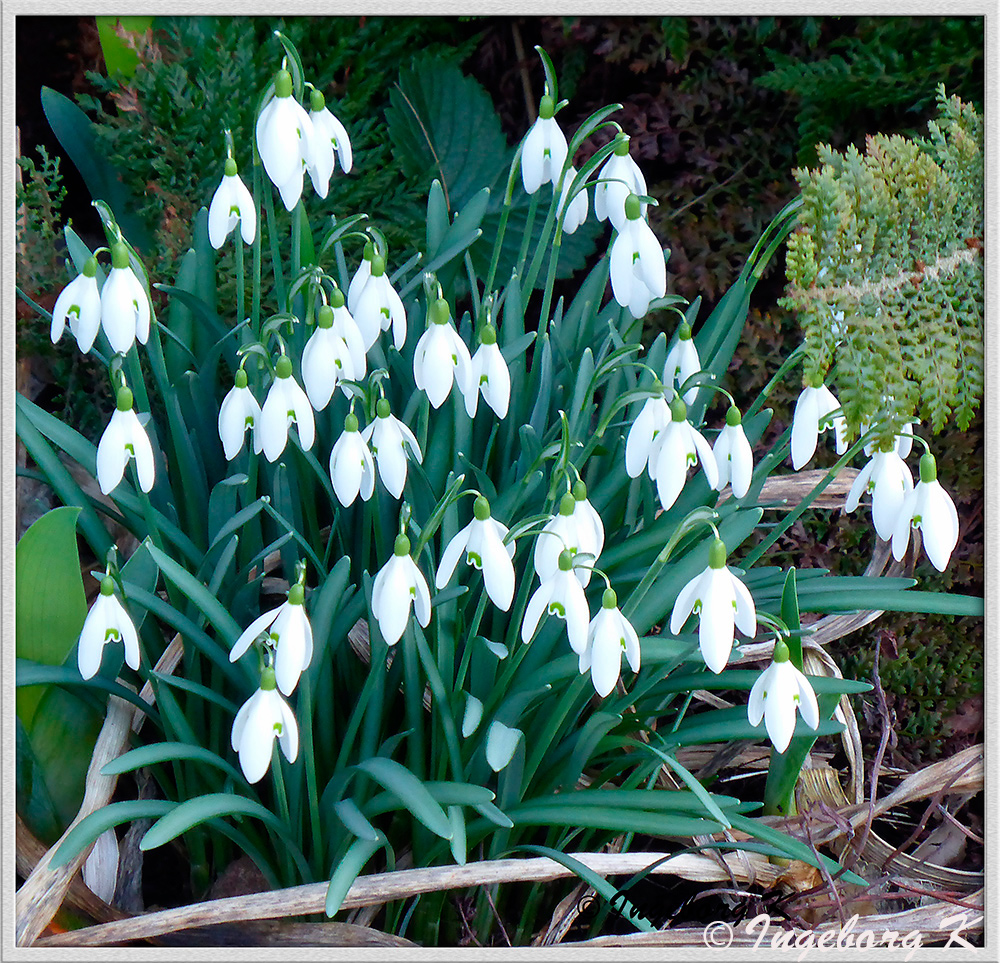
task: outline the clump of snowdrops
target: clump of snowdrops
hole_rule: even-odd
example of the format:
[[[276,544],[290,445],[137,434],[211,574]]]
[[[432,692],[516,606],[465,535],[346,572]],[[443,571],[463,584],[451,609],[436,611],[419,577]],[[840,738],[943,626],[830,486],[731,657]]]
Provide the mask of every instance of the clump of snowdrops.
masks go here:
[[[840,697],[866,685],[803,675],[800,612],[864,609],[866,592],[879,591],[881,609],[910,585],[754,565],[798,514],[792,511],[741,559],[739,549],[762,524],[762,485],[790,456],[795,470],[811,461],[824,430],[834,430],[840,468],[870,437],[847,449],[838,403],[823,383],[805,384],[791,427],[765,452],[766,392],[742,413],[722,385],[757,278],[796,220],[793,202],[754,247],[737,282],[706,319],[667,290],[666,252],[645,219],[652,199],[610,105],[566,137],[554,69],[543,52],[547,88],[503,184],[505,206],[494,237],[482,233],[487,186],[461,210],[448,210],[436,182],[428,199],[427,250],[401,263],[372,218],[352,211],[317,224],[308,217],[310,193],[325,197],[332,177],[365,177],[353,164],[350,135],[306,77],[295,50],[280,36],[285,56],[260,100],[254,131],[220,132],[219,185],[196,224],[198,275],[215,284],[214,250],[233,244],[237,303],[214,303],[203,288],[164,284],[128,244],[107,205],[99,203],[109,244],[92,252],[67,228],[75,273],[52,311],[52,340],[69,333],[105,364],[116,409],[97,446],[20,397],[19,428],[34,458],[54,444],[94,476],[111,505],[99,507],[53,470],[50,481],[66,503],[81,505],[80,531],[106,565],[76,652],[82,685],[150,682],[156,699],[142,745],[119,759],[116,772],[151,766],[164,796],[83,820],[57,854],[62,860],[141,814],[158,816],[141,845],[150,850],[183,834],[195,880],[205,883],[246,852],[273,886],[329,879],[327,913],[335,914],[358,872],[534,852],[561,860],[638,832],[682,850],[697,836],[817,863],[811,848],[746,816],[761,803],[712,792],[681,761],[683,747],[766,738],[775,747],[764,807],[788,812],[799,767],[817,737],[841,731],[831,717]],[[876,529],[900,558],[916,528],[934,565],[943,568],[958,536],[954,509],[925,453],[916,486],[905,466],[911,430],[859,474],[847,508],[871,490]],[[562,238],[590,217],[607,223],[607,248],[567,300],[553,295]],[[384,928],[425,940],[456,940],[460,930],[445,893],[389,905]],[[471,925],[487,934],[495,906],[517,918],[519,937],[530,936],[544,893],[537,885],[519,902],[480,890]],[[513,272],[496,276],[511,203],[523,191],[531,201]],[[728,668],[746,640],[775,641],[771,662],[752,670]],[[201,331],[176,330],[154,308],[153,287],[190,312]],[[674,334],[643,349],[640,322],[651,311],[675,317]],[[140,546],[125,560],[110,542],[107,516],[134,534]],[[609,126],[615,135],[577,170],[573,161],[585,138]],[[701,708],[694,691],[736,691],[733,708]],[[156,670],[172,638],[184,653],[174,674]],[[484,276],[468,254],[473,245],[492,254]],[[793,377],[800,356],[794,351],[775,378]],[[735,827],[758,839],[738,845],[724,832]]]

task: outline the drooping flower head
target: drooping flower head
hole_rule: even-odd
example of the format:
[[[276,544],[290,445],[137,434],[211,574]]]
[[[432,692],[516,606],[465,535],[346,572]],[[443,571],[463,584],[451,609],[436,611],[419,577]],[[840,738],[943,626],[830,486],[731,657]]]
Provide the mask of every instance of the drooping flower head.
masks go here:
[[[673,505],[685,484],[688,468],[700,463],[703,472],[710,487],[716,489],[718,484],[718,472],[712,448],[704,437],[687,420],[686,405],[678,395],[670,403],[671,419],[655,441],[649,457],[650,476],[655,481],[662,508],[665,512]]]
[[[291,709],[276,690],[275,671],[271,666],[267,666],[262,670],[259,689],[241,707],[234,720],[231,736],[232,749],[238,753],[241,768],[248,782],[254,784],[264,777],[270,766],[273,746],[276,737],[283,754],[290,763],[297,759],[299,737],[297,724]]]
[[[78,643],[78,665],[82,678],[86,680],[92,678],[100,668],[104,646],[109,642],[123,642],[125,662],[134,670],[138,670],[140,659],[137,632],[126,610],[114,593],[114,579],[108,574],[101,581],[100,592],[85,620]]]
[[[225,162],[224,175],[210,203],[208,218],[208,230],[210,242],[215,249],[221,248],[226,239],[239,223],[242,238],[245,244],[252,244],[256,235],[256,210],[252,196],[239,176],[236,161],[230,157]]]
[[[629,621],[618,609],[616,592],[608,587],[603,594],[601,609],[591,622],[589,627],[586,646],[579,656],[579,670],[581,674],[590,671],[593,684],[598,695],[605,697],[614,689],[620,676],[622,655],[624,654],[633,672],[638,672],[640,667],[640,649],[637,633]]]
[[[534,549],[533,562],[536,573],[543,582],[554,577],[559,570],[559,558],[565,550],[574,560],[577,553],[591,555],[578,566],[573,566],[572,570],[582,586],[586,587],[589,583],[597,546],[597,533],[590,517],[583,518],[585,510],[576,515],[577,502],[572,493],[568,492],[561,497],[557,513],[551,517],[537,537]]]
[[[554,117],[555,105],[553,98],[547,94],[540,99],[538,117],[528,132],[522,145],[521,164],[522,179],[525,191],[529,195],[533,194],[545,183],[556,183],[562,171],[568,152],[567,140]]]
[[[876,451],[864,468],[859,472],[851,486],[844,507],[846,512],[852,512],[858,507],[862,493],[869,492],[872,496],[872,513],[874,525],[879,538],[886,540],[891,538],[898,522],[906,495],[913,489],[912,475],[894,446],[886,450]]]
[[[389,403],[385,398],[380,398],[376,406],[376,419],[362,431],[362,439],[367,444],[375,459],[380,477],[387,490],[395,499],[401,496],[407,476],[407,451],[418,463],[422,463],[422,454],[418,443],[410,428],[391,414]]]
[[[373,495],[375,480],[375,466],[372,455],[364,439],[358,429],[358,418],[351,412],[345,417],[344,430],[333,446],[330,456],[329,469],[335,493],[342,505],[346,507],[352,504],[360,492],[363,500],[367,501]]]
[[[402,636],[409,618],[411,605],[421,626],[425,627],[429,624],[431,609],[429,590],[425,579],[410,555],[410,542],[406,535],[400,533],[395,540],[393,555],[376,576],[372,588],[371,608],[387,645],[395,645]]]
[[[481,495],[475,499],[473,520],[452,538],[442,554],[436,577],[436,586],[439,590],[445,587],[452,576],[460,558],[464,552],[467,564],[482,571],[487,594],[496,606],[505,612],[509,610],[514,594],[515,576],[512,560],[515,550],[514,544],[504,545],[504,539],[508,533],[508,528],[492,517],[489,501]]]
[[[231,662],[238,660],[260,636],[264,636],[265,645],[274,650],[274,670],[279,688],[287,696],[294,690],[301,673],[311,662],[313,650],[313,637],[310,623],[305,610],[303,584],[296,583],[289,588],[286,601],[279,606],[264,613],[254,620],[235,642],[229,657]]]
[[[682,322],[678,329],[678,337],[668,353],[665,361],[663,379],[664,383],[678,391],[689,378],[702,370],[701,363],[693,339],[691,328],[686,322]],[[682,396],[687,405],[693,404],[700,388],[696,385],[689,388]]]
[[[709,566],[682,588],[675,601],[669,625],[671,634],[678,635],[691,613],[699,616],[699,645],[702,656],[709,669],[717,674],[725,668],[731,652],[737,627],[750,638],[756,634],[756,611],[752,597],[744,584],[726,565],[726,545],[716,537],[709,551]]]
[[[275,74],[274,95],[263,108],[256,122],[256,136],[258,151],[268,177],[278,189],[287,210],[291,211],[300,200],[307,163],[312,156],[312,123],[307,113],[292,95],[293,85],[290,72],[282,69]]]
[[[439,408],[450,394],[453,383],[457,383],[460,391],[469,391],[469,376],[471,361],[468,349],[450,321],[450,309],[446,299],[439,298],[430,305],[428,327],[418,340],[414,353],[413,367],[414,379],[417,388],[425,391],[433,408]]]
[[[401,350],[406,340],[407,322],[404,305],[387,277],[384,258],[376,254],[371,261],[370,274],[358,296],[356,306],[351,310],[364,340],[366,352],[377,341],[380,331],[388,330],[391,324],[394,344],[397,350]]]
[[[940,572],[946,568],[959,537],[959,521],[955,506],[951,498],[937,480],[936,463],[934,456],[926,451],[920,458],[918,483],[905,495],[892,536],[892,554],[898,560],[902,560],[908,546],[911,530],[920,529],[924,551],[931,562]]]
[[[150,305],[145,289],[131,268],[128,249],[124,243],[118,242],[111,246],[112,268],[101,290],[101,320],[104,331],[113,350],[118,353],[126,354],[137,338],[144,345],[148,339],[150,320]]]
[[[344,294],[339,288],[335,288],[329,297],[329,305],[333,313],[333,331],[335,335],[342,339],[347,346],[351,359],[353,370],[353,380],[360,380],[364,378],[367,372],[366,349],[365,341],[355,320],[345,304]]]
[[[612,243],[610,259],[610,277],[615,300],[622,306],[628,308],[634,318],[638,319],[646,315],[652,298],[663,298],[666,292],[666,269],[662,248],[646,221],[641,216],[641,206],[638,198],[633,193],[625,202],[626,222]]]
[[[311,406],[317,411],[322,410],[328,405],[339,381],[356,379],[352,355],[346,342],[334,329],[334,310],[326,304],[318,308],[316,329],[304,347],[301,362],[303,384]]]
[[[609,219],[617,232],[623,230],[626,222],[625,203],[629,195],[645,196],[647,192],[646,182],[641,171],[629,154],[629,137],[621,132],[616,135],[614,152],[607,159],[601,169],[595,189],[594,207],[597,218],[601,221]],[[648,203],[642,202],[640,208],[640,216],[645,217]]]
[[[241,368],[236,371],[234,387],[227,393],[220,407],[218,422],[218,430],[227,460],[231,460],[237,456],[243,447],[246,431],[250,429],[255,453],[260,454],[263,444],[260,429],[261,409],[248,386],[248,380],[245,370]]]
[[[94,256],[86,261],[82,272],[65,287],[58,297],[53,309],[50,330],[50,339],[53,344],[60,340],[67,321],[81,351],[86,354],[91,349],[99,329],[101,320],[101,297],[96,278],[98,263]]]
[[[353,163],[353,157],[351,145],[347,132],[343,125],[326,107],[324,94],[314,87],[310,94],[310,110],[309,117],[312,127],[311,150],[306,162],[314,189],[319,197],[323,198],[327,196],[330,178],[338,160],[345,174],[351,170]]]
[[[792,664],[787,644],[780,640],[775,644],[772,664],[758,677],[751,690],[748,703],[748,719],[751,725],[757,726],[764,718],[767,734],[778,753],[785,753],[794,732],[797,709],[806,724],[815,730],[819,725],[819,709],[815,694],[807,678]]]
[[[797,400],[793,415],[791,439],[791,453],[793,468],[798,471],[808,463],[815,451],[820,433],[832,429],[835,433],[837,454],[842,455],[847,449],[846,421],[841,414],[834,414],[840,407],[840,403],[831,391],[818,378],[805,386]]]
[[[505,418],[509,409],[510,391],[511,387],[509,369],[497,342],[496,332],[492,324],[486,323],[480,335],[480,345],[471,359],[468,374],[468,384],[464,392],[467,413],[471,417],[475,417],[480,393],[485,401],[501,421]]]
[[[128,460],[134,457],[139,486],[144,493],[150,491],[154,482],[154,458],[151,444],[146,433],[133,409],[133,394],[126,386],[117,391],[116,408],[99,442],[96,459],[97,477],[102,493],[108,494],[121,482]]]
[[[358,299],[371,273],[371,265],[376,253],[375,246],[372,241],[367,241],[364,246],[361,263],[352,278],[348,288],[347,304],[352,315],[357,311]]]
[[[722,491],[729,482],[732,486],[733,494],[738,498],[742,498],[747,494],[752,480],[753,470],[753,457],[752,450],[743,428],[741,414],[735,406],[731,406],[727,412],[725,425],[719,433],[713,446],[713,453],[718,471],[716,490]]]
[[[296,425],[301,449],[307,450],[311,449],[315,436],[315,421],[308,397],[292,376],[292,361],[285,355],[280,355],[275,366],[275,376],[261,410],[260,429],[263,451],[268,461],[273,462],[281,455],[287,442],[288,430],[292,423]]]
[[[590,613],[583,587],[573,573],[574,567],[573,557],[569,551],[562,551],[558,557],[558,568],[551,577],[541,580],[540,584],[531,597],[525,610],[521,633],[522,641],[527,643],[531,640],[544,612],[566,621],[567,636],[574,652],[581,653],[586,647]]]
[[[563,233],[572,235],[586,219],[589,207],[586,186],[581,186],[567,205],[567,200],[572,184],[578,173],[575,167],[571,163],[567,168],[563,177],[562,187],[556,213],[557,217],[562,215],[565,207],[565,216],[563,222]]]
[[[660,434],[671,421],[671,412],[664,393],[664,386],[655,378],[651,390],[655,395],[647,399],[629,430],[626,441],[625,461],[628,475],[633,478],[638,478],[649,463],[651,479],[655,477],[655,455],[659,449]]]

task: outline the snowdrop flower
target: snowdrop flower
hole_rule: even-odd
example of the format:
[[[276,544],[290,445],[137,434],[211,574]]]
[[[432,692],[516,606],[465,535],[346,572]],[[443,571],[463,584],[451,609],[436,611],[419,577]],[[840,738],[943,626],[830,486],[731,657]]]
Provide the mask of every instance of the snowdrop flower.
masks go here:
[[[376,254],[372,260],[369,276],[358,296],[356,306],[351,310],[365,343],[366,352],[373,346],[381,330],[388,330],[391,323],[394,343],[397,350],[401,350],[406,339],[407,321],[403,304],[385,272],[385,260]]]
[[[719,433],[713,446],[713,453],[718,471],[716,490],[721,491],[730,483],[735,497],[743,498],[749,490],[753,472],[753,459],[752,450],[742,425],[740,411],[732,405],[727,412],[725,425]]]
[[[395,645],[402,636],[409,618],[411,605],[421,626],[425,627],[429,624],[431,609],[429,590],[425,578],[409,554],[410,544],[408,537],[401,533],[395,540],[393,556],[376,575],[372,588],[371,608],[383,637],[388,645]]]
[[[256,138],[258,151],[268,177],[278,189],[287,210],[291,211],[300,200],[307,161],[312,157],[312,123],[307,113],[292,95],[292,78],[288,71],[280,70],[275,74],[274,95],[263,108],[256,122]]]
[[[768,736],[778,753],[785,753],[794,732],[796,712],[798,710],[806,724],[816,731],[819,725],[819,709],[815,694],[807,678],[790,662],[788,646],[780,640],[775,644],[772,664],[758,677],[751,690],[748,703],[748,719],[751,725],[756,726],[764,719]]]
[[[286,601],[256,618],[240,636],[230,652],[230,662],[234,662],[244,655],[253,643],[263,634],[267,645],[275,649],[274,671],[278,686],[284,695],[289,695],[294,689],[301,673],[311,662],[313,650],[313,635],[304,604],[304,587],[297,582],[290,587]]]
[[[109,494],[121,482],[128,460],[134,457],[139,486],[144,493],[150,491],[154,482],[154,459],[151,444],[148,437],[132,407],[133,397],[131,390],[123,386],[117,393],[116,408],[99,442],[96,459],[97,477],[102,493]]]
[[[226,239],[239,222],[243,243],[252,244],[256,235],[256,211],[253,199],[248,189],[238,175],[238,169],[235,160],[230,157],[225,162],[224,175],[210,203],[208,218],[208,229],[210,242],[215,249],[221,248]]]
[[[325,105],[325,97],[320,90],[313,88],[310,95],[310,110],[309,117],[312,127],[312,135],[309,154],[305,160],[315,192],[323,199],[327,196],[330,177],[338,159],[345,174],[351,170],[353,163],[352,148],[346,129]]]
[[[616,137],[614,152],[609,156],[600,171],[595,189],[594,209],[598,220],[603,221],[609,219],[616,230],[621,232],[626,224],[625,203],[630,194],[643,196],[647,194],[647,187],[642,172],[629,154],[629,137],[623,133],[619,133]],[[640,208],[640,215],[645,217],[648,204],[642,201]]]
[[[468,383],[464,392],[466,408],[469,417],[475,417],[480,393],[487,404],[501,421],[508,413],[511,387],[509,369],[497,342],[496,332],[491,323],[484,326],[480,335],[480,346],[471,358],[468,373]]]
[[[557,209],[557,217],[561,216],[565,207],[566,211],[563,223],[563,232],[567,234],[573,234],[586,219],[589,207],[586,187],[582,185],[567,206],[567,197],[572,184],[578,173],[575,167],[570,163],[563,177],[563,183]]]
[[[631,193],[625,203],[626,222],[612,243],[610,258],[610,277],[615,300],[624,307],[628,307],[634,318],[638,319],[646,315],[652,298],[662,298],[666,292],[666,271],[663,250],[646,221],[641,218],[639,199]]]
[[[549,579],[543,579],[531,597],[526,608],[521,631],[522,640],[527,643],[531,640],[544,612],[562,618],[566,623],[567,634],[572,649],[579,654],[583,652],[586,646],[590,618],[589,609],[583,587],[573,573],[573,557],[569,551],[563,551],[559,554],[557,571]]]
[[[247,781],[252,784],[258,782],[267,772],[270,766],[274,739],[278,738],[278,743],[287,760],[291,763],[297,758],[299,737],[297,724],[292,711],[275,689],[275,669],[266,666],[262,671],[259,690],[241,706],[234,720],[231,737],[232,749],[238,753],[241,768]]]
[[[893,442],[896,453],[903,459],[908,458],[912,450],[914,425],[920,422],[907,422],[902,427],[899,434],[895,435]],[[875,450],[876,441],[874,440],[864,446],[864,454],[870,457]],[[860,427],[862,436],[870,430],[870,424],[864,420]]]
[[[624,653],[633,672],[638,672],[640,667],[640,650],[638,637],[634,628],[617,607],[617,595],[610,587],[603,594],[601,609],[591,622],[589,627],[586,646],[579,656],[579,670],[581,675],[590,670],[592,682],[598,695],[605,697],[614,689],[620,676],[622,654]]]
[[[260,454],[263,445],[260,429],[261,409],[248,386],[246,371],[241,368],[236,371],[234,387],[227,393],[220,407],[218,422],[218,430],[227,460],[233,460],[243,448],[246,430],[250,428],[255,453]]]
[[[382,482],[394,498],[400,498],[406,481],[407,469],[406,447],[418,463],[422,463],[422,454],[417,441],[410,429],[391,414],[388,401],[382,397],[376,404],[376,420],[368,425],[361,434],[362,439],[370,449],[375,459]]]
[[[650,476],[656,483],[662,509],[666,511],[673,505],[684,486],[688,468],[699,463],[710,487],[716,489],[718,485],[718,471],[712,448],[700,432],[686,420],[686,406],[680,397],[675,397],[670,406],[671,420],[658,437],[649,456]]]
[[[690,326],[685,321],[679,327],[677,340],[668,353],[665,361],[663,379],[664,383],[678,390],[693,375],[702,370],[701,363],[693,340]],[[683,398],[687,405],[692,405],[697,396],[699,388],[696,384],[684,393]]]
[[[123,642],[125,661],[134,670],[139,669],[140,653],[136,629],[123,605],[114,594],[114,579],[107,574],[101,581],[100,592],[85,620],[78,642],[78,666],[82,678],[86,680],[92,678],[100,668],[104,646],[109,642]]]
[[[475,499],[473,520],[452,538],[442,554],[435,582],[438,589],[443,589],[452,577],[460,557],[464,551],[467,564],[482,571],[487,594],[496,606],[504,611],[508,611],[512,602],[515,584],[515,576],[512,560],[515,549],[514,544],[504,545],[504,541],[509,529],[491,517],[490,503],[482,494]]]
[[[744,584],[726,565],[726,545],[717,537],[709,551],[709,566],[682,588],[675,601],[669,625],[670,633],[677,636],[691,613],[699,615],[699,645],[702,656],[709,669],[717,674],[725,668],[731,652],[736,626],[750,638],[756,634],[756,611],[752,596]]]
[[[433,407],[438,409],[450,394],[453,383],[457,381],[460,391],[469,391],[469,375],[471,360],[468,349],[450,322],[450,310],[446,300],[440,297],[431,305],[429,325],[418,341],[414,352],[413,369],[416,387],[425,391]]]
[[[64,288],[58,297],[53,309],[50,331],[50,339],[53,344],[60,340],[67,321],[81,351],[88,354],[94,342],[100,326],[101,316],[101,298],[97,282],[97,259],[91,256],[85,264],[83,271]]]
[[[119,242],[112,245],[112,268],[101,290],[101,322],[112,348],[115,352],[124,354],[129,350],[136,339],[145,344],[148,338],[150,321],[150,306],[146,292],[130,266],[128,249],[124,243]]]
[[[352,278],[348,288],[347,301],[348,308],[352,314],[356,312],[359,297],[371,273],[371,264],[375,254],[375,246],[371,241],[367,241],[364,246],[361,263]]]
[[[625,462],[628,475],[633,478],[639,477],[649,462],[652,475],[655,471],[655,465],[648,460],[659,449],[659,437],[661,433],[672,420],[669,406],[663,394],[663,385],[655,379],[651,389],[655,393],[653,397],[648,398],[630,428],[626,439]]]
[[[374,489],[375,477],[375,465],[371,454],[366,443],[358,429],[358,419],[352,412],[345,417],[344,430],[332,448],[329,463],[329,469],[335,493],[342,505],[346,507],[352,504],[360,492],[362,499],[366,501],[371,498]]]
[[[894,448],[887,451],[877,451],[856,477],[849,491],[845,504],[845,511],[849,513],[857,509],[862,493],[868,492],[872,493],[872,517],[878,537],[884,540],[890,539],[898,523],[905,496],[913,487],[912,477],[909,470]]]
[[[574,500],[572,519],[576,526],[580,541],[581,551],[592,556],[591,565],[597,562],[603,549],[605,538],[605,531],[602,519],[589,500],[587,485],[579,478],[573,485],[572,493]],[[588,585],[589,579],[582,584]]]
[[[304,450],[309,450],[314,442],[315,426],[313,413],[308,397],[292,376],[292,361],[285,355],[281,355],[275,365],[275,376],[261,410],[260,431],[263,451],[269,462],[274,462],[285,449],[289,427],[294,420],[298,433],[300,446]]]
[[[923,548],[929,560],[940,572],[945,570],[958,540],[959,526],[957,511],[951,498],[937,480],[936,461],[930,451],[921,456],[919,468],[919,480],[915,487],[905,495],[892,536],[892,554],[898,560],[902,560],[908,546],[911,528],[921,530]]]
[[[524,189],[527,194],[532,195],[544,184],[557,182],[567,157],[568,147],[565,137],[554,117],[555,105],[552,97],[547,94],[540,99],[538,117],[528,132],[522,145],[521,168]]]
[[[831,391],[819,379],[816,383],[807,385],[800,394],[794,410],[791,438],[791,453],[793,468],[798,470],[808,463],[816,449],[819,433],[831,429],[835,430],[837,454],[842,455],[847,449],[846,423],[842,415],[832,414],[840,407],[840,403]]]
[[[351,352],[343,338],[334,330],[334,310],[323,304],[317,311],[317,328],[304,347],[301,362],[303,384],[311,406],[318,411],[327,407],[339,380],[356,380]]]
[[[353,380],[359,381],[364,378],[367,372],[366,353],[366,345],[359,328],[349,310],[345,305],[344,295],[339,289],[335,289],[330,296],[330,302],[329,306],[333,313],[333,321],[332,330],[335,335],[344,341],[348,349],[353,369]]]
[[[578,554],[589,556],[583,564],[573,567],[574,574],[583,587],[588,586],[591,576],[591,569],[595,561],[598,548],[603,547],[603,524],[601,528],[601,546],[597,544],[598,535],[591,518],[584,508],[577,516],[577,502],[572,493],[566,492],[560,501],[558,513],[550,518],[536,539],[533,558],[534,568],[542,583],[554,577],[559,570],[559,558],[565,550],[573,559]]]

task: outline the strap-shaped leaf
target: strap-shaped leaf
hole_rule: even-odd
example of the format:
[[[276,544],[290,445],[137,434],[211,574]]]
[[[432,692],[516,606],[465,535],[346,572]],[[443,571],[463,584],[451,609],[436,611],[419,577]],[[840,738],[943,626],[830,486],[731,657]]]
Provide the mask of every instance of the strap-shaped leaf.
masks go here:
[[[408,810],[431,831],[442,838],[450,839],[452,830],[450,822],[442,807],[434,799],[424,784],[410,770],[391,759],[380,757],[375,757],[357,764],[356,768],[368,775],[390,792],[394,793]]]

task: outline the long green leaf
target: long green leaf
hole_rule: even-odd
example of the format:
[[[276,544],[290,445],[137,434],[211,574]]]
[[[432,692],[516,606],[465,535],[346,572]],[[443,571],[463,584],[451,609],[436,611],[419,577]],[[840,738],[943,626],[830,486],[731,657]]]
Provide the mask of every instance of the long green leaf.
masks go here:
[[[176,804],[166,800],[150,799],[152,800],[130,800],[112,803],[88,815],[69,832],[53,856],[49,866],[54,869],[66,864],[84,849],[93,843],[102,833],[121,824],[142,819],[159,817],[169,812]]]
[[[105,765],[101,770],[103,775],[116,775],[133,771],[140,768],[170,761],[192,761],[221,769],[234,779],[237,783],[246,785],[246,781],[241,772],[230,763],[209,750],[200,746],[177,742],[158,742],[128,751]]]
[[[396,795],[400,801],[417,819],[438,836],[447,839],[451,838],[451,824],[445,812],[431,795],[424,784],[405,767],[391,759],[380,757],[375,757],[357,764],[356,768],[370,776],[383,787]]]

